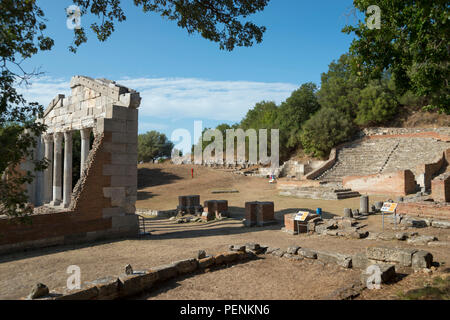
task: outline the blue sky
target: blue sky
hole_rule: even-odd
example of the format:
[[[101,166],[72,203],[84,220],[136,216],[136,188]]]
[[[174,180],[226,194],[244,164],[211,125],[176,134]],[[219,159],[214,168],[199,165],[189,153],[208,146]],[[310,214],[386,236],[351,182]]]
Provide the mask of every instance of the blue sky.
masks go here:
[[[57,93],[69,93],[69,78],[74,75],[84,75],[96,78],[109,78],[139,91],[143,99],[140,109],[139,133],[154,129],[165,133],[170,138],[174,129],[183,128],[193,132],[194,120],[202,120],[205,127],[211,127],[224,122],[232,124],[239,121],[256,102],[263,100],[281,102],[303,83],[311,81],[319,85],[321,73],[327,71],[329,63],[348,50],[352,37],[341,32],[346,23],[354,23],[355,19],[346,17],[352,4],[352,0],[320,0],[314,1],[292,0],[272,0],[264,11],[251,17],[254,22],[267,27],[263,42],[248,48],[237,48],[232,52],[220,50],[218,44],[210,42],[197,35],[189,35],[185,30],[153,13],[144,13],[129,1],[122,1],[128,21],[116,25],[116,31],[107,42],[100,43],[92,33],[88,32],[89,42],[78,49],[77,54],[70,53],[68,48],[73,38],[73,31],[66,27],[65,8],[73,3],[69,0],[39,0],[39,4],[46,14],[49,35],[56,41],[53,51],[38,54],[27,62],[27,68],[40,67],[46,76],[35,81],[30,89],[25,92],[26,97],[40,102],[46,106]],[[83,17],[81,23],[86,28],[93,21],[92,17]]]

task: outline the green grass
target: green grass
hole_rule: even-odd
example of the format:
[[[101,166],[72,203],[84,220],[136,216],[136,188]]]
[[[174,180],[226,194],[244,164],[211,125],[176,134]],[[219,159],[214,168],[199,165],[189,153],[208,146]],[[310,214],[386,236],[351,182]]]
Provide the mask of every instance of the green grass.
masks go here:
[[[435,277],[431,283],[426,284],[421,288],[413,289],[408,291],[404,293],[398,293],[400,299],[405,300],[450,300],[450,276],[443,278],[439,277]]]

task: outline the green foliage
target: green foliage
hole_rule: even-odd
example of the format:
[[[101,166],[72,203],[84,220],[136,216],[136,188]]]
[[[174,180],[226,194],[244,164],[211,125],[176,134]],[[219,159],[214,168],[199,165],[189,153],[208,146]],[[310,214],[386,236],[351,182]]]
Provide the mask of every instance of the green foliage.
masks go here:
[[[407,0],[380,0],[375,3],[381,10],[381,29],[370,30],[362,20],[355,26],[347,26],[342,30],[348,34],[353,33],[358,37],[352,43],[350,50],[357,60],[353,67],[361,79],[380,79],[384,71],[389,69],[393,74],[398,90],[403,93],[410,89],[415,95],[428,99],[428,109],[437,109],[443,112],[450,113],[450,93],[448,82],[450,77],[449,58],[450,52],[448,47],[450,32],[448,0],[421,1]],[[359,10],[365,12],[368,7],[374,3],[370,0],[353,0],[354,6]]]
[[[236,0],[232,1],[226,0],[205,1],[189,0],[180,1],[176,0],[134,0],[134,4],[145,12],[154,12],[171,21],[175,21],[179,27],[186,29],[189,34],[198,33],[204,38],[214,42],[219,43],[220,49],[225,49],[231,51],[236,47],[248,47],[261,42],[266,28],[262,26],[258,26],[250,21],[245,21],[248,16],[263,10],[270,0]],[[89,13],[101,19],[101,24],[94,23],[90,26],[100,41],[106,41],[114,31],[115,23],[126,20],[126,16],[122,9],[120,0],[76,0],[72,2],[80,7],[82,15]],[[87,38],[85,30],[83,28],[74,30],[75,39],[69,50],[75,52],[77,47],[86,42]]]
[[[322,107],[335,109],[344,113],[353,118],[356,116],[357,107],[359,94],[364,85],[354,74],[352,70],[352,64],[355,58],[349,54],[342,54],[338,61],[333,61],[329,66],[329,70],[321,75],[321,87],[318,96],[319,102]]]
[[[450,300],[450,276],[445,277],[435,277],[431,283],[426,283],[420,288],[409,290],[405,293],[401,292],[398,293],[399,298],[403,300]]]
[[[45,169],[46,161],[38,161],[32,158],[32,151],[36,144],[36,137],[45,131],[45,126],[33,121],[43,113],[43,107],[36,103],[29,103],[16,91],[16,86],[21,83],[26,83],[32,77],[38,74],[37,72],[27,73],[21,68],[21,62],[40,51],[51,50],[54,41],[42,34],[46,28],[44,21],[44,15],[42,11],[33,0],[2,0],[0,4],[0,137],[0,143],[2,147],[0,155],[0,174],[2,178],[0,182],[0,210],[2,214],[25,219],[32,211],[32,207],[27,204],[27,198],[23,184],[32,182],[33,176],[31,171],[22,172],[18,171],[20,163],[26,158],[31,159],[37,171]]]
[[[250,109],[240,123],[239,127],[245,130],[250,129],[254,129],[257,131],[260,129],[269,129],[276,128],[278,113],[278,108],[275,102],[271,101],[261,101],[263,102],[256,103],[253,109]]]
[[[340,111],[329,108],[322,108],[310,118],[304,125],[300,138],[305,151],[317,157],[325,157],[330,151],[334,147],[339,144],[348,140],[354,132],[354,127],[349,116]]]
[[[278,124],[279,124],[281,145],[286,147],[292,149],[298,146],[300,141],[300,131],[303,124],[305,122],[316,112],[320,109],[316,94],[317,86],[313,83],[304,83],[299,89],[295,90],[287,100],[281,104],[279,109]]]
[[[355,123],[362,126],[383,124],[387,120],[391,119],[398,113],[398,103],[395,95],[393,91],[389,90],[385,83],[378,82],[372,82],[365,88],[360,91],[359,96],[357,113]]]
[[[174,144],[168,140],[165,134],[160,133],[156,131],[151,131],[144,134],[138,135],[138,160],[145,162],[153,161],[156,159],[164,157],[170,157]]]

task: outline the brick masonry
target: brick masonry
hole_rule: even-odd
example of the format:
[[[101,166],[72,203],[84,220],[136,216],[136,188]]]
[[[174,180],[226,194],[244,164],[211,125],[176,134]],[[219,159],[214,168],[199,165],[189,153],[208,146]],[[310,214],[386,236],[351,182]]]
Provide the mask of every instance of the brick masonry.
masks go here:
[[[434,201],[439,202],[450,202],[450,173],[446,173],[439,176],[432,180],[432,196]]]
[[[369,175],[365,176],[348,176],[343,178],[343,186],[362,193],[375,194],[389,194],[406,195],[414,192],[416,188],[416,184],[414,174],[409,170],[400,171],[391,173]]]
[[[245,226],[256,226],[254,225],[263,226],[270,224],[276,223],[274,216],[274,202],[260,202],[254,201],[256,202],[245,202]]]

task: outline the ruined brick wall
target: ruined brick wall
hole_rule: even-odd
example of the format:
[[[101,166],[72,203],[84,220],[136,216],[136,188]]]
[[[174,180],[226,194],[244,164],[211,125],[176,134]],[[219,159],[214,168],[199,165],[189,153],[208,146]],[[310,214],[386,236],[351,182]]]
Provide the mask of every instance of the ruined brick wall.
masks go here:
[[[409,170],[405,170],[392,173],[379,174],[364,176],[349,176],[343,178],[343,186],[362,193],[375,194],[387,194],[406,195],[414,192],[416,184],[413,173]]]
[[[433,179],[432,184],[432,197],[435,202],[450,202],[450,172],[447,172]]]
[[[450,219],[450,205],[443,203],[437,204],[423,201],[425,202],[399,203],[397,209],[397,214],[413,216],[434,218],[441,219]]]

